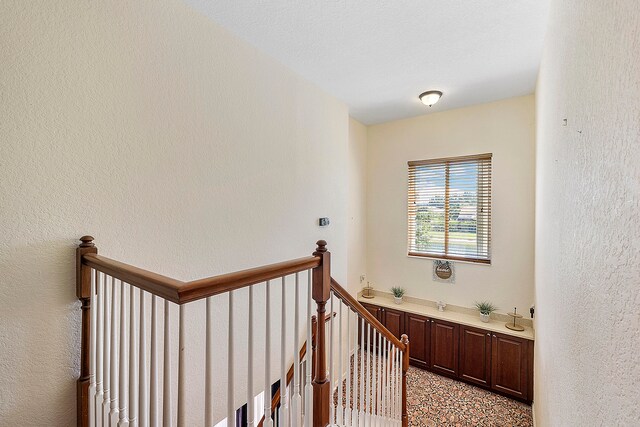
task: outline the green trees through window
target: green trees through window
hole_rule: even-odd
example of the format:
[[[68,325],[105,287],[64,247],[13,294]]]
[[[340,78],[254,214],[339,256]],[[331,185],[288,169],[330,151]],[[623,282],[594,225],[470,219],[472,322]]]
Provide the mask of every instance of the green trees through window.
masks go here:
[[[490,259],[491,155],[487,155],[409,162],[408,225],[409,255],[465,260],[488,263]]]

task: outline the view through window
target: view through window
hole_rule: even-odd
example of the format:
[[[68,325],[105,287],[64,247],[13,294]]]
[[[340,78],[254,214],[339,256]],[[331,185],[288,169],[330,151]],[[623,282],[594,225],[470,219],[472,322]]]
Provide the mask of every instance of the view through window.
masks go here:
[[[442,259],[461,260],[490,264],[491,207],[491,154],[470,156],[409,162],[408,219],[408,255],[413,256],[421,256]]]

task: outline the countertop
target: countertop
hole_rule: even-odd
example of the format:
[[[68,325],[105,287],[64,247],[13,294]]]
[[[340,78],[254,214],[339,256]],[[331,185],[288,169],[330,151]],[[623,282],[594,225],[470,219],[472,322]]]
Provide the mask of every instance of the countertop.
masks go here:
[[[364,298],[359,295],[358,302],[371,304],[386,308],[393,309],[409,313],[425,316],[430,318],[448,321],[489,331],[526,339],[530,340],[534,340],[534,331],[531,327],[525,326],[525,330],[520,332],[511,330],[505,327],[505,322],[492,319],[487,323],[481,321],[478,315],[474,316],[464,313],[446,310],[441,312],[436,308],[429,306],[405,301],[401,304],[395,304],[393,299],[382,296],[376,296],[372,298]]]

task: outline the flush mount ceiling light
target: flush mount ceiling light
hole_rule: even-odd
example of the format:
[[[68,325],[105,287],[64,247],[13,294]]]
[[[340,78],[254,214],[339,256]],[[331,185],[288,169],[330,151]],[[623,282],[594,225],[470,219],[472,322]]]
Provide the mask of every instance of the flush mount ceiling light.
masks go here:
[[[419,96],[420,101],[425,105],[429,106],[430,107],[439,101],[443,94],[441,91],[431,90],[433,91],[428,91],[421,94]]]

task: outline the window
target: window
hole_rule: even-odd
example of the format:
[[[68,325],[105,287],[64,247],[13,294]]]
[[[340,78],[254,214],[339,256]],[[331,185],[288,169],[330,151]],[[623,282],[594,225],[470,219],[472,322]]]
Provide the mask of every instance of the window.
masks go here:
[[[466,261],[490,264],[491,210],[491,154],[418,161],[408,162],[408,255],[434,258]]]

